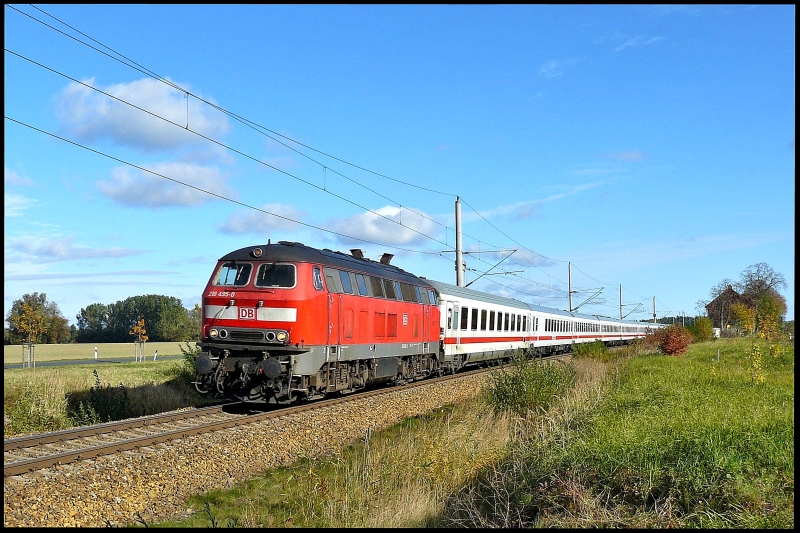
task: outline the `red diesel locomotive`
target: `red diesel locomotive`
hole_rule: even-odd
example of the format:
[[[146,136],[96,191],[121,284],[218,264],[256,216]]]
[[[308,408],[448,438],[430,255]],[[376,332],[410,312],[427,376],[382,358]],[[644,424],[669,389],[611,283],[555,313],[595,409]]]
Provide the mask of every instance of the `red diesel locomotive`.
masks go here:
[[[390,264],[391,254],[384,254],[380,261],[367,260],[358,249],[351,255],[308,247],[299,243],[282,241],[276,244],[246,247],[220,258],[202,296],[203,315],[201,353],[195,360],[198,373],[196,386],[200,392],[215,392],[250,402],[287,402],[299,398],[312,399],[330,392],[355,390],[380,381],[401,382],[425,377],[439,370],[440,313],[435,289],[426,281]]]

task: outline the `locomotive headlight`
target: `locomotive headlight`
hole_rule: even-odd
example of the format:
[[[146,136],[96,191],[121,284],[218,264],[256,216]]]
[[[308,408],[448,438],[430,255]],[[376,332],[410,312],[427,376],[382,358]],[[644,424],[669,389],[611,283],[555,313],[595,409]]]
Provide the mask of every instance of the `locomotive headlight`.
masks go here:
[[[209,336],[212,338],[216,338],[218,335],[218,331],[215,329],[211,329],[209,332]]]
[[[285,342],[287,340],[287,336],[288,337],[286,332],[280,332],[276,334],[276,339],[281,342]]]

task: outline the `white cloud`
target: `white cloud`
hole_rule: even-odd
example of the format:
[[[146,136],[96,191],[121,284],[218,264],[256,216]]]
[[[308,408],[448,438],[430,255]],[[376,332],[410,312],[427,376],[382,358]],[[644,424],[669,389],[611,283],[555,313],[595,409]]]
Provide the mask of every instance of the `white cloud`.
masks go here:
[[[201,191],[140,170],[127,167],[118,167],[112,170],[110,181],[101,181],[96,184],[103,194],[124,205],[139,206],[153,208],[168,206],[194,206],[217,198]],[[147,165],[148,169],[156,173],[204,190],[223,196],[232,196],[233,192],[228,185],[224,176],[217,168],[182,162],[166,162]]]
[[[302,220],[304,213],[296,210],[293,206],[282,204],[268,204],[261,207],[264,211],[279,216],[274,216],[263,212],[251,211],[236,213],[227,219],[219,228],[222,232],[234,234],[254,234],[263,235],[278,230],[293,230],[298,229],[299,225],[291,220]]]
[[[518,219],[524,219],[531,218],[543,204],[559,200],[602,185],[615,181],[613,179],[582,184],[570,187],[565,191],[539,199],[519,202],[502,206],[492,209],[479,212],[481,217],[488,219],[499,216],[510,215]],[[464,219],[471,221],[479,219],[479,215],[475,214],[465,214]]]
[[[663,40],[664,38],[663,36],[659,36],[648,38],[641,36],[636,36],[617,47],[614,51],[618,52],[628,47],[641,46],[647,45]]]
[[[26,210],[39,204],[38,200],[31,199],[21,195],[6,192],[4,195],[4,217],[14,217],[21,216]]]
[[[57,99],[56,114],[64,128],[79,140],[109,139],[119,144],[149,151],[176,148],[201,142],[201,138],[178,127],[77,83],[70,83],[62,91]],[[164,83],[148,78],[99,88],[103,91],[178,124],[183,127],[187,122],[187,100],[184,94]],[[188,128],[210,137],[216,137],[229,131],[229,125],[226,116],[189,96]],[[83,82],[96,87],[92,78]]]
[[[90,259],[126,257],[142,254],[144,250],[127,249],[115,247],[107,248],[92,248],[73,244],[73,238],[56,236],[52,237],[26,237],[9,238],[6,243],[9,249],[20,253],[14,254],[6,254],[5,262],[10,263],[35,260],[40,263]]]
[[[551,79],[559,77],[563,74],[563,72],[558,61],[552,60],[545,63],[539,70],[539,75],[547,79]]]
[[[428,242],[430,237],[434,237],[438,225],[432,221],[430,216],[420,210],[391,206],[386,206],[371,212],[366,212],[342,219],[329,222],[328,228],[339,233],[358,239],[392,245],[400,246],[420,244]],[[355,240],[341,237],[336,237],[340,242],[351,243]]]
[[[14,171],[4,167],[4,184],[7,186],[34,186],[35,182],[29,178],[20,175]]]
[[[618,160],[625,162],[629,162],[642,161],[646,160],[650,155],[646,152],[636,150],[633,151],[609,152],[604,154],[604,158],[605,157]]]

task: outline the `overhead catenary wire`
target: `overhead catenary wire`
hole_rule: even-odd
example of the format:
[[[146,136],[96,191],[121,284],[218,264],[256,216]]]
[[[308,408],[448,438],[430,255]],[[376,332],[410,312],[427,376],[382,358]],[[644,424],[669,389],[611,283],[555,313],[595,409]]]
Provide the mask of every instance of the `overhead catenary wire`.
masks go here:
[[[21,14],[114,60],[170,86],[184,94],[187,100],[187,122],[185,127],[181,127],[203,137],[300,181],[318,188],[316,185],[213,140],[189,129],[188,101],[189,95],[193,97],[280,144],[302,156],[318,164],[361,187],[397,205],[406,210],[451,230],[444,224],[411,209],[343,174],[272,136],[272,134],[304,148],[352,167],[400,184],[438,194],[452,196],[457,195],[421,186],[391,177],[333,155],[298,141],[239,115],[201,97],[165,78],[40,8],[32,4],[28,4],[33,8],[70,29],[113,53],[116,57],[13,6],[6,5]],[[567,262],[561,260],[553,259],[534,251],[515,240],[489,221],[467,203],[470,208],[482,219],[505,237],[533,254],[555,262]],[[332,192],[334,196],[393,222],[398,222],[360,205]],[[563,283],[563,281],[544,271],[526,257],[522,256],[529,264],[545,274]],[[441,241],[400,223],[399,225],[437,242]],[[584,274],[598,282],[604,283],[590,276],[581,270]],[[364,242],[371,242],[363,239],[355,239]],[[478,257],[481,262],[489,264]],[[519,279],[526,279],[515,275]]]
[[[8,49],[4,47],[5,51],[61,76],[138,110],[157,118],[225,148],[283,174],[340,199],[396,224],[437,242],[446,245],[447,243],[426,234],[366,207],[300,177],[292,174],[212,138],[175,122],[118,97],[105,92],[91,85],[74,78]]]
[[[403,251],[442,257],[440,253],[422,251],[400,247],[356,237],[317,226],[274,213],[199,187],[190,184],[154,171],[84,145],[31,125],[11,117],[4,115],[5,119],[73,145],[156,176],[209,195],[238,205],[320,231],[357,241]]]
[[[403,224],[400,222],[385,216],[328,190],[325,186],[321,188],[317,185],[260,160],[212,138],[175,122],[116,96],[110,94],[85,82],[79,80],[59,71],[6,48],[4,50],[9,53],[33,64],[63,77],[140,111],[145,113],[216,144],[295,179],[354,205],[389,221],[442,244],[446,243]],[[550,286],[542,284],[514,275],[514,276],[525,281],[550,288]],[[490,264],[478,256],[477,260],[483,263]],[[360,242],[370,242],[364,240]]]
[[[91,37],[33,4],[29,4],[30,6],[114,53],[124,59],[124,61],[107,53],[36,18],[31,15],[12,6],[6,5],[16,11],[58,32],[138,71],[161,82],[168,84],[179,91],[192,96],[198,100],[243,123],[281,137],[291,142],[325,156],[358,169],[389,180],[405,185],[441,195],[454,196],[454,194],[436,190],[400,180],[369,169],[332,155],[272,130],[213,103],[163,77],[113,49]]]
[[[38,7],[30,3],[30,6],[67,27],[115,54],[119,57],[110,54],[91,45],[31,15],[12,6],[7,6],[41,24],[143,74],[172,87],[188,96],[190,95],[242,123],[254,129],[258,128],[283,138],[298,145],[335,160],[375,175],[401,184],[435,193],[454,197],[456,194],[439,191],[400,180],[347,161],[295,140],[247,119],[197,95],[135,61]],[[327,166],[328,169],[386,199],[400,206],[399,202],[390,199]],[[266,136],[301,155],[318,164],[323,164],[305,154],[268,135]],[[442,224],[406,207],[410,211],[437,224]],[[542,257],[546,257],[531,250],[526,247],[525,249]],[[468,235],[464,235],[470,238],[475,238]]]

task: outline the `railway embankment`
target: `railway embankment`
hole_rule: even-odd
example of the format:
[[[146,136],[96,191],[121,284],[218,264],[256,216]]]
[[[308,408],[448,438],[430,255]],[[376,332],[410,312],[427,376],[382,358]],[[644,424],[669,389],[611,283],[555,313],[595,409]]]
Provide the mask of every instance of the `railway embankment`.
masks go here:
[[[460,402],[478,396],[486,377],[472,376],[441,384],[425,384],[421,395],[419,389],[399,390],[366,399],[353,397],[351,401],[334,406],[163,443],[133,451],[127,451],[4,479],[4,527],[85,527],[129,524],[138,521],[152,522],[186,514],[185,500],[191,494],[229,487],[267,469],[291,464],[301,457],[311,457],[340,449],[342,445],[363,438],[367,430],[378,430],[441,406]]]

